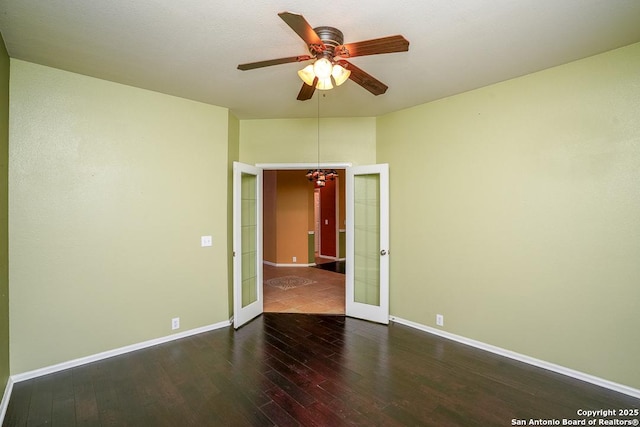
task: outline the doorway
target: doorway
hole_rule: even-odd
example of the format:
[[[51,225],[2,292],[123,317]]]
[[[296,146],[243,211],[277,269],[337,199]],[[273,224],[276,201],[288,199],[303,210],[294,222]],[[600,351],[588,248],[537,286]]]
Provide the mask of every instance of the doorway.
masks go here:
[[[340,176],[344,176],[346,170],[338,170],[338,177],[333,181],[328,181],[326,187],[318,188],[305,178],[306,169],[290,170],[264,170],[263,189],[264,200],[263,207],[264,228],[263,235],[263,278],[264,312],[345,314],[345,282],[344,267],[336,269],[336,262],[344,263],[345,230],[337,226],[345,221],[344,181],[340,181]]]
[[[389,321],[389,164],[384,164],[348,167],[346,175],[347,217],[346,222],[346,256],[345,315],[385,324]],[[233,325],[237,329],[263,312],[263,228],[263,171],[281,169],[258,164],[254,166],[234,161],[233,166]],[[298,165],[297,170],[310,168],[306,165]],[[328,168],[323,164],[317,167]]]

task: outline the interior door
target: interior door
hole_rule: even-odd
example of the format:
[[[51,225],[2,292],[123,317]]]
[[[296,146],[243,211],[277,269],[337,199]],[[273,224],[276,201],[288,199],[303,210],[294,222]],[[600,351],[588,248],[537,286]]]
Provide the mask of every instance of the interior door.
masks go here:
[[[233,167],[233,254],[234,258],[233,267],[233,286],[234,328],[238,328],[262,313],[263,309],[262,276],[262,169],[245,164],[234,162]]]
[[[389,324],[389,199],[388,164],[352,167],[347,169],[346,195],[347,205],[347,244],[346,283],[346,315],[385,324]]]

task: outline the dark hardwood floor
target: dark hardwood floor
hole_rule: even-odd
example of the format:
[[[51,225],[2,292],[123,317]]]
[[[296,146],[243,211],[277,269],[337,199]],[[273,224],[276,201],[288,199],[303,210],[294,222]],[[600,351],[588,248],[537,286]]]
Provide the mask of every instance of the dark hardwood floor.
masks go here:
[[[267,313],[235,332],[230,328],[213,331],[15,384],[3,426],[246,426],[339,426],[343,425],[426,426],[511,426],[513,419],[585,419],[577,415],[577,410],[640,408],[640,400],[396,324],[387,327],[340,316]]]

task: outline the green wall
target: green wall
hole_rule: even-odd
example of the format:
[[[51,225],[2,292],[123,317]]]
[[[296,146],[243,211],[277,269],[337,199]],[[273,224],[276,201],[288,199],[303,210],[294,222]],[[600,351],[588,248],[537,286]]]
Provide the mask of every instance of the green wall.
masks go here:
[[[391,314],[435,328],[435,314],[444,314],[444,330],[640,389],[640,371],[638,367],[640,319],[640,70],[640,43],[523,77],[384,116],[377,120],[378,161],[390,163],[391,221]]]
[[[227,209],[219,200],[227,200],[230,116],[227,109],[118,84],[12,59],[10,93],[9,210],[11,373],[19,373],[171,334],[171,317],[181,317],[180,332],[228,320]],[[201,235],[213,236],[213,247],[200,248]]]
[[[271,119],[269,120],[241,120],[240,125],[240,158],[242,162],[250,164],[263,163],[314,163],[318,161],[318,126],[317,119]],[[323,118],[320,122],[320,162],[350,162],[356,165],[375,164],[376,148],[376,125],[375,118]]]
[[[0,389],[3,394],[10,373],[9,356],[9,293],[8,258],[8,180],[9,112],[9,84],[10,60],[5,47],[3,38],[0,33]]]

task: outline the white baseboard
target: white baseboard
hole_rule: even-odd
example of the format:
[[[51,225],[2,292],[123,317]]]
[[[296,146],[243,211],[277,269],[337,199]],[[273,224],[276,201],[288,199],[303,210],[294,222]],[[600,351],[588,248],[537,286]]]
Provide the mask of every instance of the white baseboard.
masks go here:
[[[15,383],[35,378],[101,360],[157,345],[198,334],[229,326],[229,321],[224,321],[218,323],[158,338],[103,352],[38,369],[18,374],[12,375],[11,378]]]
[[[394,316],[390,316],[391,321],[401,324],[429,333],[467,345],[496,354],[564,375],[596,385],[640,399],[640,390],[635,388],[614,382],[605,379],[532,357],[468,338]]]
[[[6,387],[0,404],[0,425],[2,425],[4,420],[5,415],[7,410],[10,398],[12,392],[13,384],[14,382],[10,376],[7,381]]]
[[[264,264],[275,267],[310,267],[315,265],[315,263],[311,263],[307,264],[305,263],[285,264],[279,263],[275,263],[268,261],[263,261],[263,265]]]

